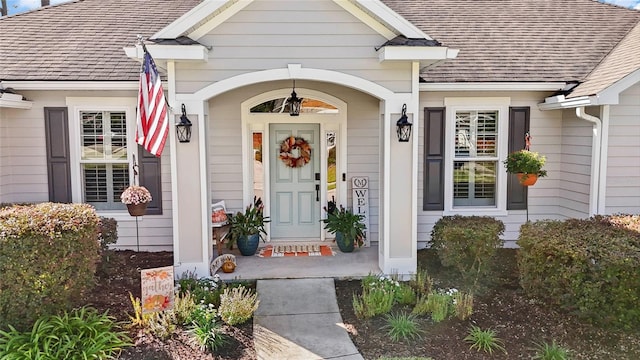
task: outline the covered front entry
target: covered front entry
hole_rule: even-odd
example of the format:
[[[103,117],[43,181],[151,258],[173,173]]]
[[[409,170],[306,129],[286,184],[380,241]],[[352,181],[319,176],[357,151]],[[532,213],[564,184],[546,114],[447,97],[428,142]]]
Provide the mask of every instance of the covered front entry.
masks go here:
[[[270,152],[270,188],[271,239],[304,240],[320,240],[320,213],[321,209],[320,196],[320,160],[319,153],[322,148],[319,139],[320,128],[319,124],[270,124],[269,132]]]
[[[323,241],[328,235],[323,229],[322,217],[326,216],[323,209],[329,200],[344,205],[347,200],[347,181],[340,174],[347,174],[346,162],[347,156],[346,121],[347,104],[342,101],[322,92],[301,88],[295,88],[299,95],[303,97],[302,110],[299,116],[290,116],[286,108],[290,89],[273,90],[254,97],[242,103],[242,118],[246,143],[244,150],[248,177],[244,177],[244,203],[250,203],[254,197],[261,197],[265,206],[265,212],[272,220],[267,225],[268,238],[272,241]]]

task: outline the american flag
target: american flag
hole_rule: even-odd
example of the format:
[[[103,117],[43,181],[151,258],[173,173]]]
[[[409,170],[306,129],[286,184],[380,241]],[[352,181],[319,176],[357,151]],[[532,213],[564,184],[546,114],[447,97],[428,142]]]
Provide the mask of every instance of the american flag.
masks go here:
[[[164,148],[168,132],[169,125],[168,112],[160,77],[155,64],[151,56],[145,49],[143,63],[141,68],[138,101],[137,121],[136,142],[141,145],[153,155],[160,157]]]

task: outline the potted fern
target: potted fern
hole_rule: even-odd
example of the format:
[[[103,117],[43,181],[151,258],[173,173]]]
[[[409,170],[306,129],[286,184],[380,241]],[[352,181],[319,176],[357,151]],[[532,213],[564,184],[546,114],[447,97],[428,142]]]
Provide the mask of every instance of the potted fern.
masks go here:
[[[326,210],[328,215],[327,218],[321,221],[326,224],[324,228],[336,236],[336,242],[339,248],[343,252],[352,252],[356,246],[361,247],[364,243],[365,232],[366,227],[361,221],[364,217],[347,210],[341,205],[339,209],[335,208],[331,211]]]
[[[508,155],[507,159],[503,162],[507,172],[516,174],[521,184],[525,186],[530,186],[536,183],[538,178],[547,176],[547,171],[542,169],[546,161],[546,157],[536,152],[532,152],[528,150],[518,150],[520,151],[513,152]]]

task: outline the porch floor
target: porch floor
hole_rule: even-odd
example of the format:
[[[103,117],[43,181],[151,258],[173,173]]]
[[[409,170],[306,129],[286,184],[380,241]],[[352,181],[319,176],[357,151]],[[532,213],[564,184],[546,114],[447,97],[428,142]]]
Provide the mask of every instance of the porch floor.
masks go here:
[[[276,279],[319,278],[329,278],[342,279],[361,278],[369,274],[377,274],[381,272],[378,265],[378,246],[359,248],[350,253],[343,253],[333,245],[335,256],[299,257],[278,257],[264,258],[257,256],[242,256],[237,249],[233,250],[225,249],[224,253],[235,254],[237,266],[233,273],[224,273],[220,270],[218,274],[222,280],[243,280]]]

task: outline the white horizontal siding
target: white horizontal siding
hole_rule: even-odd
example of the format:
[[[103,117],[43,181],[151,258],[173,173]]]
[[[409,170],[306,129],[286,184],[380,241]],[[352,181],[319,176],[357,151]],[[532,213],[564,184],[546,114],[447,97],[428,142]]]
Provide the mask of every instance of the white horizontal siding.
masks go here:
[[[387,40],[331,0],[304,1],[299,3],[275,0],[255,1],[197,41],[211,47],[208,63],[177,63],[177,93],[191,93],[218,81],[242,74],[271,69],[284,69],[289,64],[301,64],[303,68],[309,68],[333,70],[370,80],[397,92],[407,92],[411,90],[411,71],[409,63],[379,63],[377,48]]]
[[[136,97],[136,92],[115,92],[44,91],[29,91],[22,94],[34,103],[30,110],[2,109],[0,116],[0,202],[45,202],[49,200],[44,119],[44,107],[66,107],[66,97]],[[169,159],[170,147],[168,142],[163,155],[161,168],[163,199],[163,215],[145,216],[138,220],[139,239],[136,239],[136,226],[135,218],[128,215],[127,211],[103,213],[97,214],[115,218],[118,223],[118,241],[115,247],[125,249],[136,249],[139,242],[141,250],[171,250],[173,242],[171,212],[171,180]],[[73,110],[69,109],[70,125]],[[134,123],[136,119],[128,119]]]
[[[563,218],[558,200],[562,152],[562,120],[560,112],[538,110],[537,104],[549,94],[537,92],[480,92],[420,92],[420,128],[416,133],[419,138],[418,203],[418,248],[425,247],[430,238],[430,233],[433,226],[442,216],[442,211],[422,211],[424,184],[424,107],[444,107],[444,98],[449,97],[511,97],[511,106],[515,107],[530,106],[532,145],[531,150],[539,152],[547,157],[547,163],[545,168],[548,172],[548,177],[539,179],[535,186],[529,187],[528,199],[529,203],[528,216],[529,220],[556,219]],[[508,216],[500,216],[494,217],[505,223],[506,230],[503,236],[505,247],[515,247],[520,225],[527,220],[527,210],[508,211]],[[505,168],[500,164],[500,168],[503,172]],[[477,215],[482,215],[482,211],[478,211]]]
[[[589,216],[590,187],[591,173],[591,163],[593,124],[587,121],[579,119],[575,116],[575,111],[571,110],[563,110],[562,133],[562,165],[560,171],[561,175],[559,199],[560,203],[560,211],[562,215],[568,218],[583,218]]]
[[[611,105],[610,110],[610,119],[608,149],[608,154],[605,213],[609,214],[620,213],[627,213],[640,214],[640,84],[637,84],[621,93],[619,105]]]

